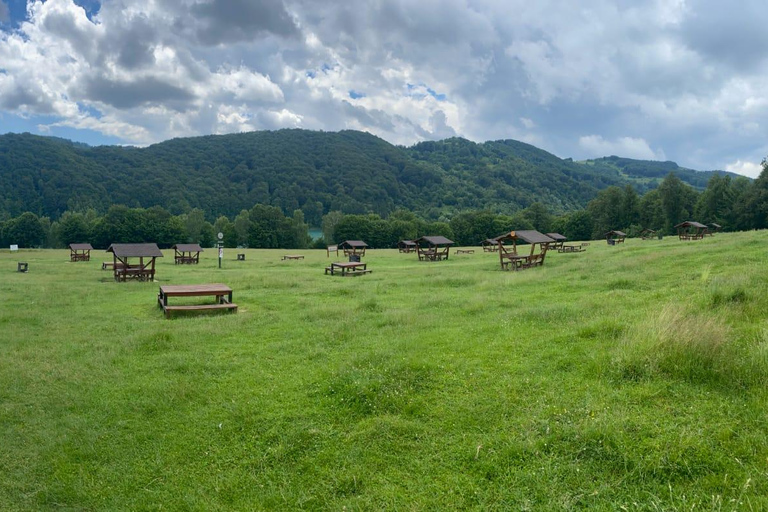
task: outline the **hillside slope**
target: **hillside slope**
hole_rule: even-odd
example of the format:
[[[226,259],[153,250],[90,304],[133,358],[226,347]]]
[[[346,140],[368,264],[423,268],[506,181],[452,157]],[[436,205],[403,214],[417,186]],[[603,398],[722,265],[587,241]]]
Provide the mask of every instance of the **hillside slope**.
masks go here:
[[[223,214],[231,216],[258,203],[278,206],[288,214],[301,207],[309,224],[318,224],[323,213],[334,210],[352,213],[372,212],[385,215],[397,208],[405,208],[434,219],[460,211],[486,209],[500,213],[511,213],[540,200],[556,213],[583,207],[598,191],[612,185],[635,184],[641,192],[656,185],[654,176],[647,176],[630,165],[632,161],[614,157],[582,163],[561,159],[538,148],[512,140],[477,143],[458,138],[420,143],[408,148],[396,146],[365,132],[345,131],[336,133],[301,130],[280,130],[175,139],[144,148],[111,146],[90,147],[60,139],[26,134],[0,135],[0,211],[15,216],[27,211],[55,218],[68,209],[94,208],[103,212],[112,204],[145,207],[160,205],[177,214],[198,207],[211,219]],[[700,187],[707,182],[694,170],[679,177]]]

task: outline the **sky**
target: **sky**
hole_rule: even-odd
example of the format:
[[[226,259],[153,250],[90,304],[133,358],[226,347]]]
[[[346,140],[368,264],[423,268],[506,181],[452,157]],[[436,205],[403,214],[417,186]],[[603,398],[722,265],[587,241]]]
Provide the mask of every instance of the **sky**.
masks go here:
[[[556,0],[55,0],[0,0],[0,133],[26,131],[89,143],[146,145],[177,137],[289,128],[334,131],[348,129],[368,131],[392,143],[404,145],[456,136],[476,141],[516,139],[575,160],[614,155],[631,158],[675,161],[682,166],[702,170],[723,169],[756,177],[768,152],[768,11],[763,0]]]

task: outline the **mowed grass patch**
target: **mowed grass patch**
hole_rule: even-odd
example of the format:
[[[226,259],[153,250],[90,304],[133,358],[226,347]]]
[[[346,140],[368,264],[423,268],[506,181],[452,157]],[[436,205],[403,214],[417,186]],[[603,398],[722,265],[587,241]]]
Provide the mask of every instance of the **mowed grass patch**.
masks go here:
[[[717,234],[697,242],[630,240],[616,247],[594,241],[583,254],[548,253],[544,267],[518,272],[501,272],[497,255],[480,252],[431,263],[391,250],[370,250],[364,258],[373,273],[351,278],[324,275],[324,266],[343,257],[307,250],[303,261],[281,261],[284,250],[227,250],[222,270],[213,251],[206,251],[198,266],[175,266],[169,252],[158,263],[157,283],[115,283],[101,267],[99,252],[90,263],[68,263],[68,251],[0,252],[0,510],[75,509],[79,510],[188,509],[205,510],[316,509],[638,510],[768,509],[768,444],[766,422],[768,233]],[[159,284],[219,283],[232,286],[239,313],[165,318],[155,302]],[[30,261],[29,274],[15,273],[16,261]],[[246,261],[235,261],[236,252],[246,252]]]

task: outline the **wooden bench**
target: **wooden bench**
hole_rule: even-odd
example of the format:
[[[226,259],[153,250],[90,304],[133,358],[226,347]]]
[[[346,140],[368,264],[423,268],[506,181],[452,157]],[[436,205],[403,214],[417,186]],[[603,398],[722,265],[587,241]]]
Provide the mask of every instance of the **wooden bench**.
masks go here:
[[[299,260],[299,259],[303,260],[305,256],[301,255],[283,255],[281,259],[282,260]]]
[[[373,272],[367,268],[367,263],[355,262],[337,262],[325,267],[325,275],[340,275],[344,277],[361,275]]]
[[[456,255],[461,254],[474,254],[475,251],[472,249],[465,250],[457,249],[455,252]]]
[[[225,310],[235,312],[237,311],[237,305],[232,302],[233,290],[224,284],[216,284],[188,285],[166,285],[160,287],[158,295],[158,304],[163,310],[166,318],[170,318],[171,313],[175,311],[206,311]],[[199,297],[201,296],[214,296],[216,302],[212,304],[192,305],[168,305],[168,297]]]
[[[559,254],[560,253],[568,253],[581,252],[585,250],[585,248],[581,245],[564,245],[558,249]]]

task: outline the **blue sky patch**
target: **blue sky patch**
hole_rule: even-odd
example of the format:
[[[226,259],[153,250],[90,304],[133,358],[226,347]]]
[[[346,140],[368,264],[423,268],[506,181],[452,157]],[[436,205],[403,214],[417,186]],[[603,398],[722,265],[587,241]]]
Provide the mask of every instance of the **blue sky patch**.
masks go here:
[[[366,95],[363,93],[357,92],[353,90],[350,90],[349,93],[350,98],[355,99],[364,98]]]

